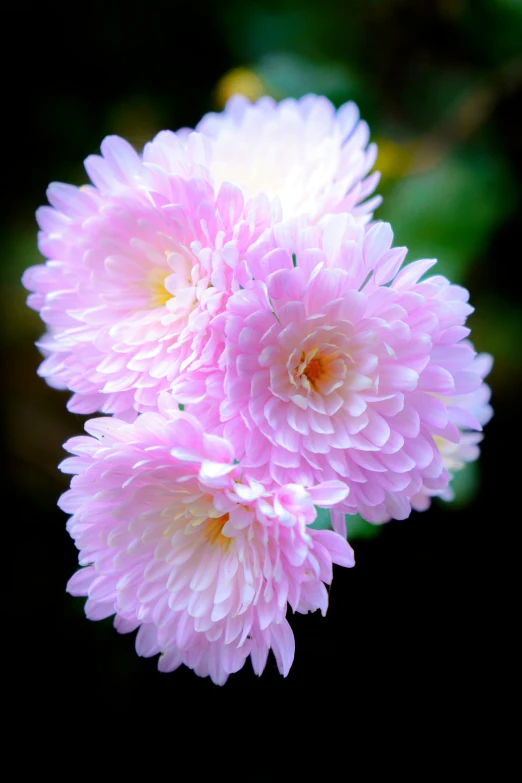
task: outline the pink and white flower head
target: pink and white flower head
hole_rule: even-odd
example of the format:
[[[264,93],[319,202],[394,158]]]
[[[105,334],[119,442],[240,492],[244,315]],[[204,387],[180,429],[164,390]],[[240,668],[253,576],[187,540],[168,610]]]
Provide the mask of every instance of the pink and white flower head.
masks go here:
[[[222,395],[219,410],[224,433],[232,442],[244,468],[265,485],[295,483],[306,486],[339,478],[350,485],[350,494],[337,511],[356,513],[373,522],[409,516],[412,498],[423,487],[432,492],[446,489],[449,479],[434,436],[459,444],[463,419],[472,427],[478,425],[462,406],[462,396],[477,390],[483,381],[471,344],[462,341],[470,332],[463,324],[471,311],[466,290],[437,275],[420,282],[420,278],[436,261],[415,261],[399,271],[407,249],[391,247],[393,234],[388,224],[377,223],[368,231],[346,214],[327,218],[317,227],[299,219],[292,227],[278,225],[247,253],[244,284],[228,301],[226,327],[227,351],[223,358]],[[203,397],[203,379],[195,374],[177,381],[178,390],[187,402]],[[213,410],[209,422],[217,417]]]
[[[482,383],[476,391],[461,396],[456,400],[444,400],[450,404],[457,405],[460,410],[460,419],[457,423],[461,434],[459,442],[453,442],[442,437],[435,436],[435,441],[451,481],[458,472],[464,468],[467,463],[477,460],[480,455],[479,443],[483,440],[482,427],[487,424],[493,415],[493,411],[490,403],[491,391],[487,383]],[[412,499],[412,507],[419,511],[425,511],[431,504],[431,497],[435,496],[447,501],[451,501],[456,497],[450,482],[445,489],[439,491],[423,487],[419,493]],[[478,354],[474,362],[474,369],[484,379],[490,372],[493,361],[491,356],[487,354]]]
[[[79,188],[59,183],[51,184],[47,195],[52,206],[39,208],[37,218],[40,226],[39,247],[48,263],[27,269],[22,282],[32,293],[27,304],[39,311],[49,330],[39,344],[46,357],[38,372],[52,385],[73,391],[68,409],[81,413],[99,411],[126,416],[156,408],[158,394],[167,388],[183,363],[212,362],[219,338],[210,325],[235,287],[233,271],[239,257],[269,224],[278,217],[263,194],[247,201],[238,187],[225,183],[214,189],[208,169],[208,143],[201,134],[192,133],[187,137],[172,136],[168,156],[154,163],[159,154],[139,156],[125,140],[110,136],[102,143],[102,156],[89,156],[85,165],[93,184]]]
[[[349,491],[343,482],[331,481],[307,490],[292,484],[269,490],[243,475],[241,466],[234,463],[233,449],[225,439],[206,433],[197,419],[174,408],[170,395],[161,395],[160,412],[142,414],[132,424],[111,417],[88,421],[86,428],[92,437],[74,437],[65,447],[75,455],[62,464],[63,471],[76,474],[59,504],[71,516],[67,528],[80,550],[80,570],[69,580],[68,591],[74,595],[89,596],[84,610],[93,621],[116,614],[114,624],[121,633],[139,628],[135,647],[140,655],[151,656],[160,653],[159,670],[170,671],[183,664],[221,684],[250,657],[255,672],[261,675],[271,648],[280,671],[286,677],[294,656],[294,636],[286,619],[287,603],[297,612],[327,610],[328,596],[325,586],[332,580],[332,562],[349,567],[353,565],[353,553],[347,542],[335,532],[310,529],[316,515],[314,504],[329,507],[344,499]]]
[[[346,103],[337,110],[324,96],[308,95],[298,100],[286,99],[279,103],[266,96],[252,104],[242,96],[236,95],[229,100],[223,112],[206,114],[196,128],[211,140],[212,162],[210,166],[216,186],[223,182],[233,182],[249,197],[263,192],[271,199],[278,198],[281,202],[284,221],[304,213],[314,222],[326,213],[349,212],[362,222],[370,220],[372,211],[381,201],[379,196],[362,203],[374,190],[380,177],[377,172],[367,176],[375,162],[377,151],[376,144],[369,144],[369,130],[367,124],[359,119],[359,111],[353,102]]]

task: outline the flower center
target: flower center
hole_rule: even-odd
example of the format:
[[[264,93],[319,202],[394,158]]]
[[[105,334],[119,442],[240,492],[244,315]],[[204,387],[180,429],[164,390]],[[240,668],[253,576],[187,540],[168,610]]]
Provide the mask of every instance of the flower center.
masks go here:
[[[323,373],[323,369],[321,361],[317,358],[313,358],[307,365],[305,369],[304,368],[304,373],[312,385]]]
[[[164,282],[170,271],[159,268],[155,268],[150,271],[147,279],[147,283],[150,293],[150,306],[153,308],[163,307],[172,298],[172,294],[165,288]]]
[[[210,543],[219,547],[225,551],[229,548],[232,539],[222,534],[222,529],[223,527],[229,519],[229,513],[226,513],[218,518],[212,518],[208,519],[204,532],[205,537]]]

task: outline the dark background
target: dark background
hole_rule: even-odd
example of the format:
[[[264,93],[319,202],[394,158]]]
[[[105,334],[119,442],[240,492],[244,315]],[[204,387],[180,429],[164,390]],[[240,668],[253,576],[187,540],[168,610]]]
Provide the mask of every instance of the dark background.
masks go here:
[[[507,562],[517,511],[519,417],[521,310],[516,279],[520,262],[520,190],[522,182],[522,4],[517,0],[370,1],[313,0],[246,3],[223,0],[214,3],[88,4],[67,10],[54,5],[4,11],[2,209],[0,213],[0,299],[2,307],[2,452],[4,559],[10,572],[3,616],[13,663],[6,671],[20,710],[45,711],[46,697],[71,710],[77,698],[87,708],[108,711],[146,703],[154,711],[218,688],[184,668],[168,676],[157,673],[155,659],[138,659],[133,650],[133,635],[119,636],[108,621],[93,623],[84,618],[82,601],[64,594],[65,583],[76,567],[76,551],[65,531],[65,516],[55,504],[67,481],[56,468],[64,455],[60,444],[83,429],[83,418],[65,412],[66,394],[50,389],[35,373],[41,358],[33,344],[43,330],[38,316],[27,308],[19,278],[26,267],[37,262],[35,209],[44,202],[49,181],[85,182],[82,161],[110,133],[122,134],[139,148],[160,129],[194,126],[205,111],[221,109],[228,95],[241,90],[253,98],[266,91],[278,98],[314,92],[327,94],[336,104],[354,98],[381,148],[377,166],[384,174],[378,190],[386,200],[375,216],[392,222],[398,243],[410,246],[409,259],[438,256],[442,272],[469,287],[476,312],[470,319],[477,350],[493,352],[496,362],[490,378],[495,416],[488,426],[481,461],[459,475],[456,501],[379,529],[357,522],[351,534],[358,564],[350,571],[337,568],[327,618],[316,615],[290,617],[296,636],[296,658],[287,681],[279,676],[272,656],[260,680],[249,667],[231,677],[219,696],[226,699],[232,689],[314,689],[335,695],[341,689],[377,689],[386,682],[423,692],[450,684],[453,699],[466,687],[477,692],[485,646],[498,629],[499,600],[494,568]]]

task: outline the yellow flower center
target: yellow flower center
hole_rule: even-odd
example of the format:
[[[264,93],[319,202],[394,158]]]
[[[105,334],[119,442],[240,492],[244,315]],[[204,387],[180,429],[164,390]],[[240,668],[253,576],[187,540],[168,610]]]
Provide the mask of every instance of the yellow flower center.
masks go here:
[[[229,548],[232,539],[222,534],[222,529],[229,519],[229,514],[226,513],[218,518],[213,519],[211,518],[207,521],[204,532],[204,536],[210,543],[219,547],[225,551]]]
[[[165,287],[164,281],[170,272],[160,268],[155,268],[150,271],[147,280],[150,293],[150,305],[152,308],[163,307],[172,297],[172,295]]]

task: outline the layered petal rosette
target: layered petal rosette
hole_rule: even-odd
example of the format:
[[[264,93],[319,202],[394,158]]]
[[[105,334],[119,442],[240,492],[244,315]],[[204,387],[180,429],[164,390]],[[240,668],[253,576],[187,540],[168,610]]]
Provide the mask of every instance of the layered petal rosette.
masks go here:
[[[180,367],[195,362],[212,363],[219,339],[211,324],[234,289],[234,269],[238,259],[276,216],[264,195],[246,201],[238,188],[225,182],[215,189],[208,168],[208,142],[195,132],[187,137],[175,137],[163,166],[148,160],[147,147],[143,159],[121,138],[109,137],[102,143],[102,156],[89,156],[85,166],[94,186],[77,187],[56,183],[47,190],[51,206],[38,209],[40,251],[49,259],[46,264],[27,269],[22,282],[32,293],[27,303],[39,312],[48,329],[39,346],[47,357],[38,371],[53,385],[74,392],[68,409],[81,413],[100,411],[124,416],[156,408],[158,393],[168,388]]]
[[[234,182],[250,197],[261,192],[280,200],[285,220],[306,213],[313,222],[328,213],[349,212],[362,222],[370,220],[372,211],[381,201],[380,196],[364,201],[374,190],[380,178],[377,172],[367,176],[374,164],[377,152],[376,144],[369,144],[369,130],[367,124],[359,119],[359,111],[353,102],[346,103],[336,111],[330,101],[322,96],[308,95],[298,100],[286,99],[278,103],[266,96],[253,103],[238,95],[230,99],[222,113],[209,113],[201,121],[196,128],[211,140],[213,154],[211,168],[216,183]]]
[[[421,490],[444,491],[449,480],[435,437],[459,444],[464,419],[471,428],[478,425],[463,406],[462,397],[478,389],[483,381],[464,323],[471,310],[467,291],[441,276],[419,279],[436,261],[418,261],[400,269],[407,250],[393,247],[391,226],[382,222],[367,230],[345,214],[325,219],[319,227],[300,220],[291,227],[278,225],[247,253],[243,286],[228,302],[226,328],[227,352],[223,359],[223,396],[219,411],[225,435],[230,438],[245,470],[262,483],[297,483],[306,486],[337,478],[350,483],[350,494],[341,507],[348,513],[360,512],[369,522],[409,516],[412,498]],[[188,401],[190,386],[201,394],[201,379],[195,377],[177,382]]]
[[[91,436],[76,437],[65,445],[74,456],[62,464],[63,471],[76,474],[59,504],[71,515],[67,527],[80,551],[80,569],[71,579],[67,588],[72,595],[87,596],[86,614],[93,621],[116,614],[115,626],[121,633],[139,628],[135,646],[140,655],[150,656],[160,653],[159,670],[170,671],[183,664],[222,685],[230,674],[240,669],[250,655],[255,673],[263,672],[269,650],[273,649],[280,672],[286,677],[294,656],[294,638],[286,617],[287,603],[297,612],[327,610],[328,596],[325,586],[332,579],[332,563],[352,567],[354,554],[346,541],[335,532],[310,529],[316,515],[314,504],[327,507],[344,500],[349,490],[341,481],[330,481],[307,490],[294,484],[269,490],[246,476],[234,460],[232,445],[225,439],[206,433],[197,419],[174,408],[170,395],[161,395],[159,412],[141,414],[132,424],[111,417],[88,421],[86,428]]]

